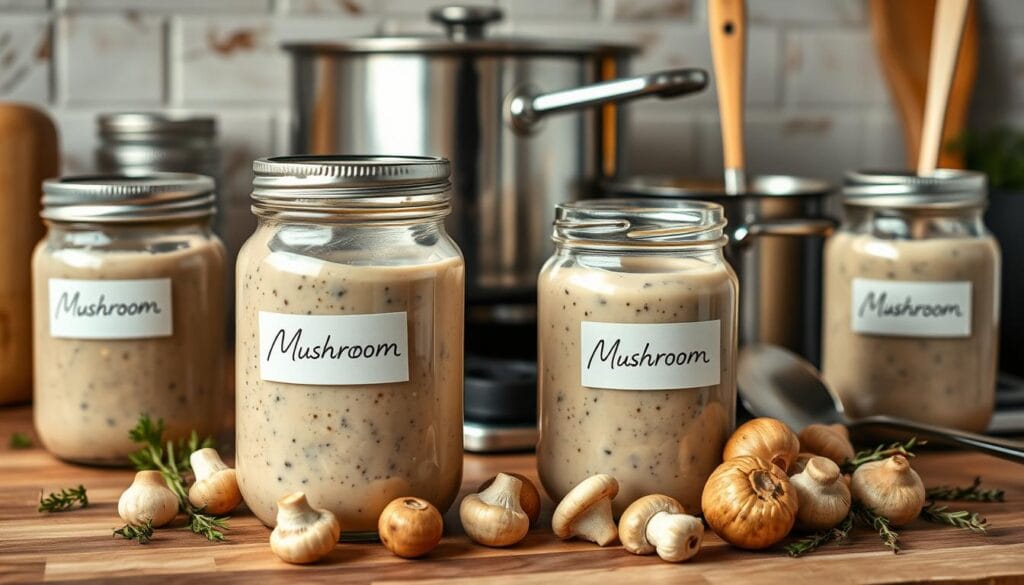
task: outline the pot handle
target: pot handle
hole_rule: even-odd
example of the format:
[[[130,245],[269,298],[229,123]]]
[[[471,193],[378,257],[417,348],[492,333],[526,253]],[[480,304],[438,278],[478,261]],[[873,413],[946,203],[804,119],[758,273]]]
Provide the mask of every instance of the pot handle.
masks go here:
[[[705,70],[698,69],[677,69],[657,72],[646,75],[612,80],[570,89],[541,94],[528,86],[515,89],[506,99],[505,118],[508,125],[518,133],[529,133],[545,115],[612,102],[623,102],[646,96],[657,96],[664,99],[701,91],[707,86],[708,76]]]
[[[739,246],[747,246],[755,239],[762,236],[793,236],[797,237],[814,236],[820,236],[824,237],[830,235],[838,225],[837,220],[824,218],[820,219],[784,219],[755,221],[739,227],[732,233],[732,241]]]

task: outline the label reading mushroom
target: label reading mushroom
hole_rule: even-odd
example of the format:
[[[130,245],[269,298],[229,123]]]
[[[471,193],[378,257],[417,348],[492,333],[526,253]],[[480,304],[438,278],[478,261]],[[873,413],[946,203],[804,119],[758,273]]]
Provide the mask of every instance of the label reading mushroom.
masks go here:
[[[263,380],[306,385],[354,385],[405,382],[409,381],[407,312],[354,315],[298,315],[260,311],[259,316],[260,375]]]
[[[971,333],[972,284],[968,281],[958,282],[918,282],[896,281],[855,278],[852,284],[851,328],[855,333],[895,336],[922,337],[969,337]]]
[[[581,322],[581,382],[584,387],[606,389],[635,390],[663,390],[705,387],[719,384],[721,375],[720,354],[721,325],[719,320],[701,322],[652,324]]]
[[[49,326],[51,336],[55,338],[88,339],[132,339],[166,337],[173,334],[171,280],[167,278],[124,280],[85,280],[52,278],[48,280]]]

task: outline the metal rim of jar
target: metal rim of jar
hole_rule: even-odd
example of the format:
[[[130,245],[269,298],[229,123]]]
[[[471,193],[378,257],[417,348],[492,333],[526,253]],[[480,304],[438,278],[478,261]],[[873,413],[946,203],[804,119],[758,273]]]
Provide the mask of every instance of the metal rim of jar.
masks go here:
[[[216,119],[211,116],[149,112],[124,112],[99,115],[97,121],[100,137],[117,142],[138,140],[145,137],[158,137],[187,139],[204,138],[212,139],[216,134]]]
[[[595,249],[610,251],[620,250],[669,251],[675,250],[702,251],[721,249],[729,242],[724,232],[727,223],[722,206],[716,203],[694,200],[649,199],[592,199],[557,205],[552,239],[556,244],[567,247]]]
[[[984,173],[954,169],[938,169],[931,175],[919,176],[909,171],[892,171],[862,170],[847,173],[843,189],[843,204],[848,207],[862,209],[887,209],[926,212],[931,211],[940,212],[981,208],[987,204],[986,186],[988,182]]]
[[[62,223],[88,223],[115,224],[198,219],[212,216],[216,210],[216,199],[213,179],[204,175],[189,173],[160,172],[141,174],[90,175],[62,177],[44,181],[41,216],[44,220]]]
[[[258,159],[253,162],[254,179],[251,197],[253,213],[259,216],[284,219],[357,221],[400,221],[442,218],[451,212],[450,162],[442,157],[382,155],[294,155]]]

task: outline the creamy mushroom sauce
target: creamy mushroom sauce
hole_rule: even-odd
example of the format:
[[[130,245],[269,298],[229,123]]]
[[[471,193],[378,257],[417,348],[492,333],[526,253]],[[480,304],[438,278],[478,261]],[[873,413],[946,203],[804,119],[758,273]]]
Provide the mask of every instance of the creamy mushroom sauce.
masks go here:
[[[564,257],[554,256],[544,268],[539,279],[539,341],[540,440],[537,451],[539,476],[548,495],[557,501],[584,478],[599,473],[608,473],[620,481],[620,492],[612,504],[617,515],[640,496],[657,493],[676,497],[688,510],[699,510],[703,484],[721,459],[722,448],[734,425],[737,277],[723,260],[679,257],[614,257],[610,266],[579,265]],[[666,390],[623,390],[588,388],[581,384],[581,322],[626,323],[690,323],[720,320],[720,383],[703,387]]]
[[[933,424],[980,432],[986,428],[993,410],[998,336],[999,249],[991,237],[939,238],[919,240],[883,240],[871,235],[840,232],[831,237],[826,244],[823,338],[823,374],[853,418],[879,414],[895,415]],[[928,337],[909,335],[881,335],[855,332],[851,328],[853,279],[938,283],[971,283],[969,335],[958,337]]]
[[[450,507],[460,486],[462,465],[462,372],[464,264],[461,257],[427,260],[415,265],[356,265],[323,260],[282,250],[271,250],[277,229],[265,226],[258,229],[239,254],[237,273],[237,475],[244,499],[256,516],[268,526],[274,526],[278,498],[299,490],[305,493],[314,507],[327,508],[337,516],[345,533],[375,533],[379,515],[389,501],[399,496],[420,496],[444,511]],[[259,315],[260,311],[299,315],[366,315],[406,311],[408,327],[408,382],[355,385],[314,385],[273,382],[261,378]],[[392,259],[410,255],[400,250],[388,250]]]

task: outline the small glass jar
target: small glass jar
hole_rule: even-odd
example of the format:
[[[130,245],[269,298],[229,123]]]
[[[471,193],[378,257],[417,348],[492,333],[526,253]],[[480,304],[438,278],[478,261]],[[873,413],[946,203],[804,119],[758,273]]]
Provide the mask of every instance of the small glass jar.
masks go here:
[[[823,374],[850,416],[889,415],[977,432],[985,431],[993,412],[998,349],[1000,251],[981,219],[986,202],[986,186],[984,174],[942,169],[928,178],[904,174],[859,172],[848,175],[844,195],[846,220],[826,244],[825,259],[823,338]]]
[[[724,444],[733,428],[735,419],[738,280],[723,254],[725,221],[721,205],[696,201],[642,200],[598,200],[559,205],[554,230],[555,251],[540,273],[538,289],[540,439],[537,450],[538,474],[547,493],[555,502],[586,477],[602,472],[616,476],[621,488],[613,503],[616,515],[642,495],[658,493],[675,497],[689,510],[699,510],[703,484],[720,461]]]
[[[76,462],[109,465],[127,465],[128,455],[137,449],[127,434],[142,414],[165,421],[168,438],[184,438],[194,430],[204,436],[216,434],[222,425],[226,395],[224,384],[223,278],[224,248],[209,226],[215,210],[213,181],[206,176],[178,173],[160,173],[143,176],[102,176],[53,179],[45,181],[42,216],[49,229],[46,236],[37,246],[33,258],[34,321],[35,423],[42,443],[53,455]]]
[[[464,263],[460,250],[446,232],[443,223],[451,208],[448,160],[428,157],[296,156],[256,160],[252,210],[258,217],[258,228],[242,248],[237,265],[237,474],[243,497],[256,516],[269,527],[275,524],[277,500],[292,492],[303,491],[314,506],[332,510],[348,538],[375,536],[379,514],[391,499],[401,496],[423,497],[443,512],[453,503],[461,483],[462,464]]]

